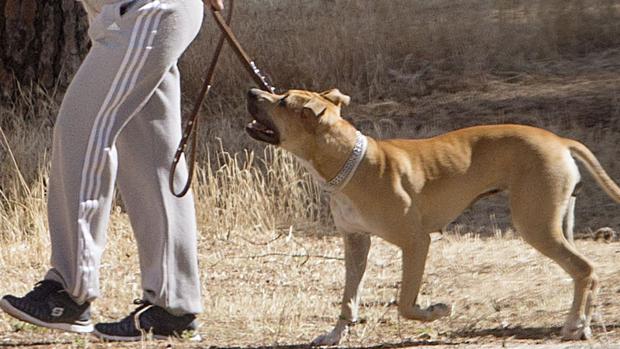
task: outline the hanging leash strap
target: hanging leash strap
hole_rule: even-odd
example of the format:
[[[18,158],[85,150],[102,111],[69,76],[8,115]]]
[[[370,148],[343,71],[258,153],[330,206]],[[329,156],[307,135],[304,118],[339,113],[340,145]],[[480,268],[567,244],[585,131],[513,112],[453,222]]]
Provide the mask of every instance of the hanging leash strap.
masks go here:
[[[222,31],[208,69],[199,95],[185,126],[182,138],[174,156],[169,175],[169,188],[172,194],[179,198],[183,197],[189,190],[194,176],[196,159],[198,115],[200,108],[211,88],[214,75],[218,60],[223,47],[224,41],[227,40],[235,53],[242,63],[245,68],[256,83],[265,91],[273,92],[274,88],[268,83],[266,77],[260,74],[260,71],[241,47],[230,27],[233,12],[234,0],[229,1],[227,18],[225,19],[219,11],[212,8],[211,11],[218,26]],[[191,137],[191,147],[188,165],[188,175],[187,180],[180,192],[176,192],[174,184],[175,177],[178,164],[182,156],[186,150]]]

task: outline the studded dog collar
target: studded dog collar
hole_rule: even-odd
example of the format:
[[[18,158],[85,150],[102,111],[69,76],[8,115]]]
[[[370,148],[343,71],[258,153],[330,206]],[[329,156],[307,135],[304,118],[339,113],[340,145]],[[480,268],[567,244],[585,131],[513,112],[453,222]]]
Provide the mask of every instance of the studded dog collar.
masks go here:
[[[349,157],[337,175],[329,181],[325,183],[325,190],[329,192],[334,192],[345,187],[355,173],[365,154],[367,149],[368,143],[367,137],[363,135],[360,131],[356,131],[356,143]]]

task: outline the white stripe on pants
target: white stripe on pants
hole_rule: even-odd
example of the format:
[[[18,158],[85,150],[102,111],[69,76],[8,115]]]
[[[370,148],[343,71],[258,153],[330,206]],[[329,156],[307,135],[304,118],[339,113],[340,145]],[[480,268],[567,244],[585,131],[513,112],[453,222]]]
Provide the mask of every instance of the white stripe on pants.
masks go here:
[[[122,16],[119,8],[128,1],[105,5],[91,23],[89,34],[94,44],[65,95],[55,127],[48,205],[48,211],[52,244],[52,268],[45,277],[60,281],[78,302],[93,301],[99,294],[98,272],[117,172],[121,195],[127,207],[138,245],[142,278],[145,299],[176,314],[198,313],[201,309],[196,247],[196,225],[192,193],[181,199],[175,198],[167,189],[169,165],[181,135],[180,104],[180,80],[176,64],[179,57],[198,32],[202,19],[202,2],[198,0],[135,0]],[[182,171],[176,180],[181,182],[188,173]]]

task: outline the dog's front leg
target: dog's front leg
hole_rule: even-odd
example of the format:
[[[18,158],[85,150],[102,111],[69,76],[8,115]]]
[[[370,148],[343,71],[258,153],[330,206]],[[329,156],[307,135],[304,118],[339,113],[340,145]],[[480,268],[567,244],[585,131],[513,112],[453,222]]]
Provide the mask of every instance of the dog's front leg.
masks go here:
[[[441,317],[448,316],[451,312],[451,306],[444,304],[435,304],[431,305],[425,309],[420,308],[416,303],[417,298],[420,288],[426,260],[430,243],[430,235],[426,234],[420,234],[413,237],[412,241],[402,247],[402,281],[400,298],[398,304],[399,312],[404,318],[422,321],[433,321]]]
[[[366,234],[350,233],[344,233],[346,278],[344,293],[341,306],[341,313],[335,326],[331,332],[322,335],[313,340],[312,345],[334,345],[338,344],[350,324],[358,320],[358,308],[362,284],[362,280],[366,267],[367,259],[371,241],[370,236]]]

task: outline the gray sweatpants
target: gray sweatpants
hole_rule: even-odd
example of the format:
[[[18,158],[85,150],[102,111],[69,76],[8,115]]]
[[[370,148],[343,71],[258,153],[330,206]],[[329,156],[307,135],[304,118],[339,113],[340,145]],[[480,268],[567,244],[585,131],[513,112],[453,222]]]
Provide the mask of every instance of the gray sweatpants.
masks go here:
[[[201,312],[200,286],[197,266],[196,225],[193,197],[190,193],[180,200],[170,193],[167,185],[170,164],[181,136],[180,97],[180,81],[176,61],[200,30],[204,7],[200,0],[106,0],[104,6],[91,6],[102,0],[82,0],[89,14],[92,47],[71,83],[62,103],[55,127],[48,199],[49,226],[52,244],[51,268],[45,278],[60,281],[77,302],[93,301],[99,294],[99,270],[116,178],[138,245],[144,299],[177,315]],[[176,179],[179,188],[188,174],[183,163]]]

